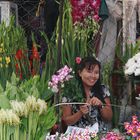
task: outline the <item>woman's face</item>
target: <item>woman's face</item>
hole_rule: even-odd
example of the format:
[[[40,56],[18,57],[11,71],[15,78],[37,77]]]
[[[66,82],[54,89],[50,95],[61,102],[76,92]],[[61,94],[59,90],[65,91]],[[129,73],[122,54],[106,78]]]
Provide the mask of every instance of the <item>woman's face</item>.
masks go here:
[[[81,71],[79,71],[79,76],[81,77],[84,87],[92,87],[96,82],[99,78],[99,70],[100,72],[99,67],[98,65],[93,65],[93,67],[92,65],[90,69],[85,68]]]

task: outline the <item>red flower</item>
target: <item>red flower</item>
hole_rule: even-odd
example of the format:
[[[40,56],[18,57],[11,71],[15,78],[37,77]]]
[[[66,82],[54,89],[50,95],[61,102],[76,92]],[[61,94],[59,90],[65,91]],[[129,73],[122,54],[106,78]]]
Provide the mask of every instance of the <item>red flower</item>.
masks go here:
[[[95,20],[96,21],[98,22],[99,21],[99,17],[95,16],[95,18],[94,15],[98,15],[99,8],[100,6],[101,0],[95,0],[97,1],[89,0],[84,0],[79,2],[78,0],[71,0],[72,9],[72,13],[73,23],[77,22],[81,22],[84,21],[85,18],[89,17],[94,17]]]
[[[79,64],[80,64],[81,60],[81,58],[80,57],[76,57],[76,63]]]
[[[32,52],[31,59],[35,59],[39,60],[40,59],[39,54],[37,48],[33,46],[32,48]]]
[[[21,49],[19,49],[18,51],[17,49],[16,56],[15,55],[16,59],[20,60],[21,59],[23,58],[23,53]]]
[[[35,76],[36,74],[35,68],[34,70],[33,68],[31,74],[32,72],[32,76]]]

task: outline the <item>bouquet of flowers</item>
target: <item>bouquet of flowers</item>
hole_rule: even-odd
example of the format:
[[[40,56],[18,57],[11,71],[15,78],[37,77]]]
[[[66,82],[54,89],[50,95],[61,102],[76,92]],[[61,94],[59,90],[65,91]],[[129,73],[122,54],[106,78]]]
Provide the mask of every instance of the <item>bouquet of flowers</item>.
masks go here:
[[[137,116],[132,116],[132,121],[130,122],[126,122],[124,123],[125,129],[127,134],[133,138],[136,138],[134,139],[139,140],[140,138],[140,122],[138,120]]]
[[[111,131],[107,132],[105,136],[102,136],[101,140],[125,140],[125,137],[118,131],[114,132],[116,131]]]
[[[57,132],[55,135],[49,136],[50,135],[46,136],[46,140],[57,140],[55,139],[64,140],[99,140],[99,139],[96,133],[94,131],[93,133],[88,131],[88,129],[87,129],[83,132],[78,131],[78,132],[74,130],[70,133],[67,133],[59,135]]]
[[[52,75],[52,78],[50,82],[49,80],[48,87],[49,88],[51,88],[52,92],[56,93],[60,90],[58,89],[64,87],[64,82],[67,81],[68,81],[72,78],[74,77],[70,74],[72,72],[72,68],[69,68],[66,64],[65,66],[57,71],[56,74]]]
[[[99,28],[98,22],[100,19],[99,14],[98,16],[99,9],[101,2],[101,0],[94,0],[96,1],[90,0],[84,0],[80,1],[76,0],[71,0],[72,12],[72,18],[74,25],[76,33],[76,36],[82,34],[83,32],[87,34],[85,35],[90,35],[90,33],[93,33],[93,35],[97,33]]]

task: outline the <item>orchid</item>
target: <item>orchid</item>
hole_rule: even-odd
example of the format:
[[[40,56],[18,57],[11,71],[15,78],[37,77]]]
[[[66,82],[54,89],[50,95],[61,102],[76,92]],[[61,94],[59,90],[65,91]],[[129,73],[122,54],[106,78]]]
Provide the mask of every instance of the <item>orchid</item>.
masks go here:
[[[133,115],[135,116],[132,116],[132,121],[130,122],[125,122],[124,125],[126,132],[128,135],[132,136],[132,138],[134,138],[138,139],[140,136],[140,122],[138,120],[137,116]]]
[[[96,1],[90,0],[83,0],[79,1],[75,0],[71,0],[72,10],[72,14],[73,22],[75,23],[79,22],[83,22],[85,18],[89,17],[96,21],[99,21],[100,17],[99,19],[98,13],[101,1],[102,0],[94,0]]]
[[[50,89],[51,87],[52,92],[58,93],[57,92],[59,91],[59,87],[62,87],[60,88],[64,87],[64,82],[67,81],[68,81],[72,78],[74,77],[70,74],[72,72],[72,68],[69,68],[66,64],[65,66],[57,71],[56,74],[52,75],[52,77],[51,81],[49,81],[48,85]]]
[[[106,132],[108,133],[104,136],[106,137],[104,137],[100,140],[125,140],[124,136],[123,136],[119,133],[118,133],[112,131],[110,132]]]
[[[78,133],[76,130],[72,130],[72,132],[71,133],[67,133],[59,135],[57,132],[55,135],[48,136],[50,135],[46,136],[46,140],[57,140],[55,139],[64,140],[92,140],[90,139],[95,140],[99,140],[97,134],[93,132],[94,133],[90,132],[89,131],[88,129],[84,129],[86,130],[83,132],[78,131]]]
[[[86,35],[88,39],[89,37],[90,39],[91,33],[93,36],[98,32],[99,26],[98,21],[99,23],[100,18],[98,14],[100,5],[101,4],[101,0],[94,0],[96,1],[90,0],[83,0],[79,1],[75,0],[71,0],[71,4],[72,10],[71,15],[72,13],[72,18],[74,26],[74,34],[75,38],[78,38],[79,37],[84,39]]]
[[[136,55],[129,59],[125,65],[125,75],[133,75],[134,73],[134,76],[139,76],[140,74],[140,53],[137,53]]]

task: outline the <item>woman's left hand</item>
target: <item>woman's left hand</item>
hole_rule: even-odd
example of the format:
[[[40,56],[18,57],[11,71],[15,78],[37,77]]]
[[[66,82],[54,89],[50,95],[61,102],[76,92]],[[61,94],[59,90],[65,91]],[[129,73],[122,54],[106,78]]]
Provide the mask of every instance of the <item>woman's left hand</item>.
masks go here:
[[[102,106],[103,103],[100,101],[102,100],[100,100],[96,97],[92,97],[89,102],[91,105],[96,106]]]

